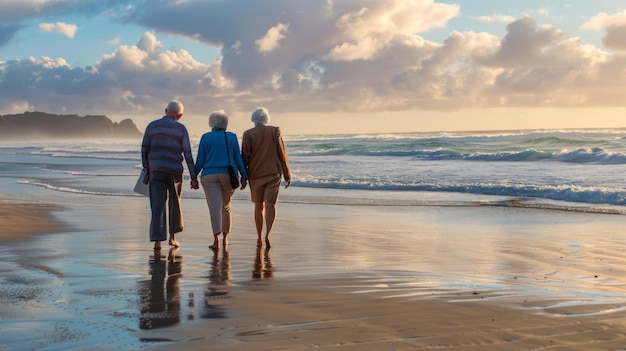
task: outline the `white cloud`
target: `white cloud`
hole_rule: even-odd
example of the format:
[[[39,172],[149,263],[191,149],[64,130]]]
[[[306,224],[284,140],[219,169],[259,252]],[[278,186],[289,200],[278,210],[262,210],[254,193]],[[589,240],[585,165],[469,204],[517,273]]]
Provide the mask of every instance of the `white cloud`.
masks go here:
[[[483,22],[492,23],[508,23],[512,22],[517,19],[516,18],[512,16],[506,15],[493,15],[489,16],[481,16],[477,17],[478,20]]]
[[[261,38],[255,41],[257,47],[259,52],[264,53],[270,52],[275,50],[280,46],[280,42],[286,37],[285,33],[287,33],[290,24],[284,24],[279,22],[278,24],[268,30],[266,34]]]
[[[57,22],[55,23],[43,23],[39,25],[40,30],[44,32],[50,32],[61,33],[69,38],[73,38],[78,28],[75,24],[69,24],[62,22]]]
[[[432,1],[408,0],[394,0],[373,2],[351,11],[341,14],[335,25],[342,39],[324,58],[329,60],[346,61],[369,59],[385,48],[394,40],[399,37],[414,36],[419,33],[427,31],[433,28],[444,27],[447,21],[459,14],[459,7],[455,5],[441,4],[436,4]]]
[[[364,39],[354,43],[346,42],[332,49],[329,54],[322,57],[325,59],[335,61],[342,61],[365,60],[372,58],[379,50],[386,46],[387,42],[373,37],[365,37]]]
[[[626,11],[622,11],[614,14],[609,14],[602,12],[591,18],[580,26],[580,30],[593,30],[597,31],[603,29],[607,30],[602,40],[603,44],[612,49],[622,51],[626,51]]]

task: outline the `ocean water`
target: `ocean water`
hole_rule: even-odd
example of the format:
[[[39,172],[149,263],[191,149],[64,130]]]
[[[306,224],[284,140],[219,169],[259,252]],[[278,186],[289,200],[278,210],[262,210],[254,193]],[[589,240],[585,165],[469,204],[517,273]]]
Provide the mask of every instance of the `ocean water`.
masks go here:
[[[626,201],[626,129],[593,130],[541,130],[478,132],[373,134],[353,135],[289,135],[284,137],[292,169],[292,184],[289,190],[280,192],[282,202],[349,204],[401,206],[405,205],[452,206],[514,206],[594,212],[624,213]],[[0,177],[11,178],[17,183],[75,195],[86,194],[123,197],[138,196],[132,189],[141,168],[140,141],[56,141],[0,142]],[[185,190],[183,197],[202,198],[204,192]],[[249,199],[248,191],[237,191],[235,200]],[[198,140],[191,140],[195,156]]]

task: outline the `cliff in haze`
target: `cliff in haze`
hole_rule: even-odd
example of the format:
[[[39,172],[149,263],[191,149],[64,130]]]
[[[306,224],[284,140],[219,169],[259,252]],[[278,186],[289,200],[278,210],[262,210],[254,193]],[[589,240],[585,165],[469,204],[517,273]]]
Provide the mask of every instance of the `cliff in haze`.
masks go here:
[[[88,115],[83,117],[75,115],[58,115],[41,112],[26,112],[22,114],[0,116],[0,140],[15,139],[26,139],[36,137],[51,138],[55,139],[62,138],[66,139],[69,138],[141,138],[142,134],[132,120],[126,119],[120,122],[112,122],[108,117],[101,115]]]

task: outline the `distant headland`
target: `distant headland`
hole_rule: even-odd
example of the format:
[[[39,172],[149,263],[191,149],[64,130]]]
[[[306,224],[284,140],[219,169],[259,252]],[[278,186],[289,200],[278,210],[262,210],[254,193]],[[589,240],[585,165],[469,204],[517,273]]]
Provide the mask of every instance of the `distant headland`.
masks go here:
[[[4,140],[13,139],[26,139],[34,137],[52,138],[56,139],[61,138],[75,138],[79,139],[88,138],[141,138],[142,134],[131,119],[125,119],[120,122],[114,122],[104,115],[88,115],[84,116],[70,115],[58,115],[41,112],[24,112],[23,114],[5,115],[0,115],[0,139]]]

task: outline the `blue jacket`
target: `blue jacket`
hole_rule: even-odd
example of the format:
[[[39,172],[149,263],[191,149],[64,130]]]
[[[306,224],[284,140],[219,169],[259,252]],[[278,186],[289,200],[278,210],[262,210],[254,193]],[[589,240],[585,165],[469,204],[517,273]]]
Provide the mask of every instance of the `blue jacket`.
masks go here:
[[[228,174],[228,165],[230,164],[244,179],[248,179],[248,175],[244,166],[237,137],[234,133],[221,130],[217,130],[206,133],[202,136],[199,144],[195,167],[195,173],[199,175],[202,170],[202,176],[209,174]],[[227,159],[226,140],[228,141],[230,160]]]

